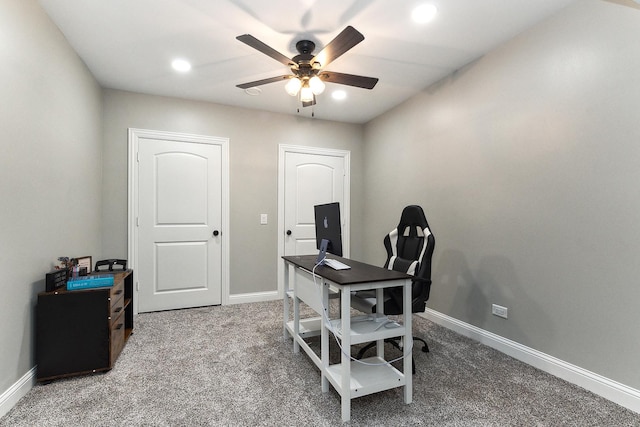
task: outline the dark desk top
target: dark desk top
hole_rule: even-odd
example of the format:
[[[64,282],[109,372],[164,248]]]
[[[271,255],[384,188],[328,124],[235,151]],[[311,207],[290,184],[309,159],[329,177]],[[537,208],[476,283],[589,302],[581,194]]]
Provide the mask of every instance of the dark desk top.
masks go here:
[[[329,267],[323,265],[319,266],[315,269],[315,273],[319,276],[329,280],[339,285],[348,285],[361,283],[408,279],[412,278],[413,276],[400,272],[379,267],[353,260],[332,255],[328,255],[328,258],[336,259],[352,268],[345,270],[335,270]],[[316,263],[317,255],[303,255],[301,256],[282,256],[284,260],[296,266],[312,271]]]

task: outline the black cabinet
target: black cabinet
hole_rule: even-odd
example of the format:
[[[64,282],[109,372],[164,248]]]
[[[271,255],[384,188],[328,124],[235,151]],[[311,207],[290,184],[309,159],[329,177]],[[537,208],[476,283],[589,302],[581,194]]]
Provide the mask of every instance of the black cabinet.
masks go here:
[[[66,376],[105,371],[111,369],[133,330],[133,271],[115,272],[113,287],[72,291],[62,290],[39,293],[36,311],[36,347],[37,381],[44,381]]]

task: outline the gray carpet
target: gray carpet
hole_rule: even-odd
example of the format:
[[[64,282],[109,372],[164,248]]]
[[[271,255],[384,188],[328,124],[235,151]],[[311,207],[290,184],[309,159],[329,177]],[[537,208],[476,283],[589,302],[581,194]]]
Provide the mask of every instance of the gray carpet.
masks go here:
[[[326,394],[321,393],[319,372],[305,354],[292,355],[291,339],[284,340],[282,334],[282,301],[140,314],[136,319],[134,332],[113,369],[108,373],[71,378],[35,386],[0,422],[0,426],[267,426],[318,426],[341,425],[340,398],[333,388]],[[350,425],[357,426],[640,426],[640,415],[414,315],[414,332],[428,339],[431,353],[413,349],[418,371],[414,377],[413,404],[404,405],[401,388],[355,399],[352,403]],[[332,357],[339,358],[337,346],[332,345]]]

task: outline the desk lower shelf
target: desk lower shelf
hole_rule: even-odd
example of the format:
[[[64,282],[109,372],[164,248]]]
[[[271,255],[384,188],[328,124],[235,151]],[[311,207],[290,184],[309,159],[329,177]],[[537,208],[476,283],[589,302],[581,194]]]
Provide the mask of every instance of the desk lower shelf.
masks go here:
[[[405,377],[403,373],[387,363],[384,359],[377,357],[363,358],[361,362],[375,364],[374,366],[354,361],[350,361],[350,394],[351,398],[355,398],[405,385]],[[339,394],[343,395],[342,384],[342,364],[335,364],[328,367],[327,371],[327,378]]]
[[[302,338],[307,338],[311,337],[320,336],[321,332],[321,317],[313,317],[311,318],[300,319],[299,326],[299,336]],[[291,336],[294,336],[294,321],[290,321],[286,323],[287,329]]]

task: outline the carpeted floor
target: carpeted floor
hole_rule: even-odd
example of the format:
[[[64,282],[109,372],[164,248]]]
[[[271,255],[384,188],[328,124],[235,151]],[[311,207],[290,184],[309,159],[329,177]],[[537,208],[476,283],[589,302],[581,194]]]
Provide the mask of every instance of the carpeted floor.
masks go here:
[[[340,396],[332,389],[327,393],[321,393],[319,371],[304,353],[293,355],[290,339],[284,340],[282,332],[282,301],[211,307],[142,314],[136,317],[134,332],[113,369],[108,373],[58,380],[46,385],[36,385],[0,422],[0,427],[43,426],[321,426],[341,425]],[[356,399],[351,404],[351,426],[640,426],[640,415],[414,315],[414,334],[427,338],[431,353],[413,350],[418,372],[414,377],[413,404],[404,405],[402,389],[395,389]],[[337,346],[332,345],[332,357],[339,358]]]

